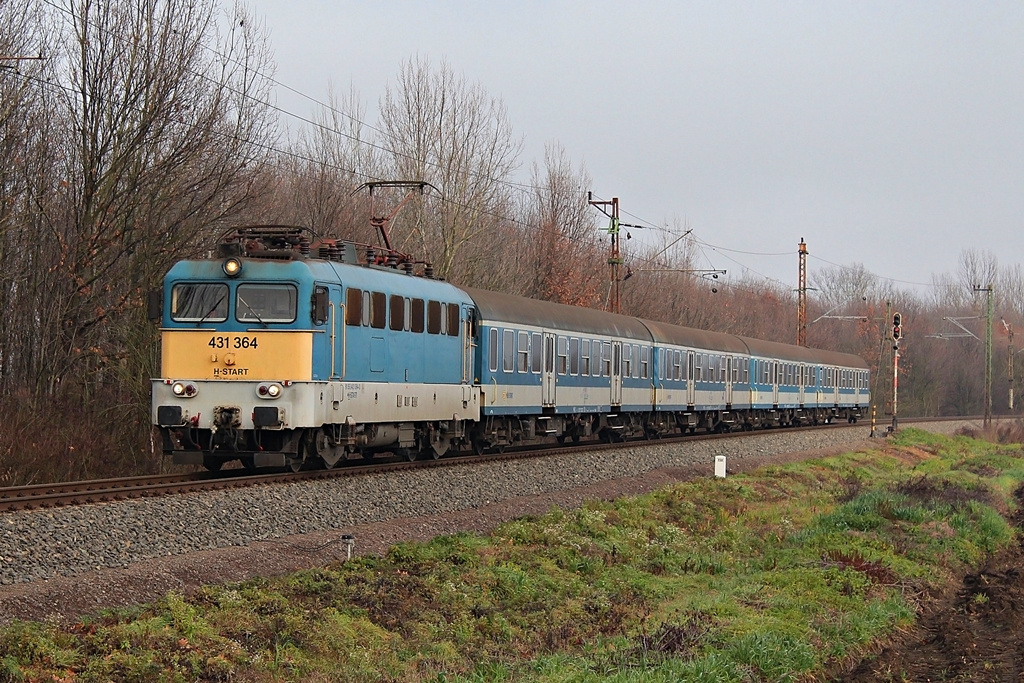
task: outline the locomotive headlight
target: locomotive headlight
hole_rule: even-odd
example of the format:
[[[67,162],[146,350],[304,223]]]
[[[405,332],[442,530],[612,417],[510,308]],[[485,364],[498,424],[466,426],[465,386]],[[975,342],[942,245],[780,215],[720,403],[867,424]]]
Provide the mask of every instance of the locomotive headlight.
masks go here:
[[[238,259],[233,257],[224,261],[222,268],[225,274],[229,277],[235,277],[241,272],[242,266],[241,261]]]
[[[282,392],[282,385],[275,383],[270,383],[266,384],[260,384],[256,390],[258,397],[265,399],[274,399],[280,396]]]
[[[194,396],[198,393],[198,387],[194,384],[190,382],[187,383],[183,382],[175,382],[172,386],[172,392],[175,396],[183,398],[190,398]]]

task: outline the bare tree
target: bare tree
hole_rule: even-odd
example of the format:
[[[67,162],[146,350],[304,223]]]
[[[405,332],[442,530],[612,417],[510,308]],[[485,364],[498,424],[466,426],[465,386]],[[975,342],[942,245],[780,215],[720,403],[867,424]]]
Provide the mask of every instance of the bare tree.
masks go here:
[[[535,162],[532,169],[531,191],[525,213],[524,252],[529,256],[531,272],[524,284],[524,295],[572,305],[595,307],[603,304],[604,292],[602,270],[594,266],[603,263],[605,255],[598,252],[594,240],[595,213],[587,201],[587,189],[593,184],[583,165],[576,169],[562,146],[556,143],[546,145],[543,171]]]
[[[37,316],[16,320],[15,313],[23,301],[32,299],[35,281],[45,274],[46,263],[38,257],[43,247],[39,239],[43,226],[38,217],[38,205],[56,192],[52,148],[55,133],[59,135],[46,110],[43,72],[54,43],[53,36],[36,3],[0,2],[0,53],[8,57],[39,57],[35,59],[8,59],[0,63],[0,260],[5,265],[0,271],[0,389],[5,393],[19,392],[23,397],[29,368],[36,366],[41,321]]]
[[[521,143],[514,135],[503,102],[487,93],[481,85],[468,83],[444,62],[435,70],[424,57],[405,61],[400,69],[396,86],[387,89],[380,106],[383,144],[391,153],[391,171],[395,179],[427,181],[440,190],[440,197],[427,194],[422,202],[410,208],[396,228],[396,239],[407,251],[423,254],[433,261],[440,277],[447,278],[455,268],[456,259],[467,244],[506,220],[511,203],[508,180],[517,166]]]
[[[356,191],[364,182],[382,179],[380,170],[384,163],[381,150],[368,135],[364,122],[367,109],[353,89],[342,99],[329,87],[328,104],[315,112],[313,124],[302,129],[286,158],[288,194],[291,199],[290,222],[310,227],[316,234],[342,237],[359,242],[371,242],[375,236],[370,232],[368,196]]]
[[[140,399],[155,356],[152,342],[138,348],[139,336],[128,328],[143,323],[143,294],[177,257],[195,252],[257,189],[249,184],[276,132],[266,104],[271,64],[265,33],[238,5],[227,14],[225,31],[218,30],[219,7],[211,0],[132,0],[116,3],[71,0],[64,8],[47,4],[45,21],[59,33],[61,48],[55,51],[38,86],[45,106],[46,145],[38,144],[40,174],[34,200],[17,220],[36,231],[23,259],[32,265],[5,320],[31,337],[20,351],[20,362],[36,392],[52,393],[69,379],[89,396],[89,385],[124,373],[132,377]]]

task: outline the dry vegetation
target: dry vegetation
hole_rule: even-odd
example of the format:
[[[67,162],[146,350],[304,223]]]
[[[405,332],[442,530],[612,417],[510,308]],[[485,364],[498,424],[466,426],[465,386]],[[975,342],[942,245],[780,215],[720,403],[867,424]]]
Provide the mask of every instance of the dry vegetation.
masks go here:
[[[540,161],[522,160],[520,139],[502,101],[446,64],[413,57],[400,64],[395,81],[380,94],[378,121],[369,122],[359,93],[331,97],[313,124],[288,133],[272,98],[273,51],[265,30],[244,8],[207,0],[171,0],[68,4],[32,0],[0,3],[0,55],[47,56],[0,67],[0,397],[0,475],[5,483],[152,470],[162,466],[150,450],[147,379],[158,372],[158,332],[145,318],[146,294],[175,260],[205,254],[225,228],[253,222],[306,225],[318,234],[374,243],[368,194],[358,188],[370,180],[416,179],[431,185],[408,203],[390,226],[397,248],[434,263],[438,275],[454,283],[601,308],[608,298],[607,234],[595,229],[600,215],[587,204],[587,191],[600,185],[555,142]],[[884,377],[892,351],[884,339],[889,302],[903,313],[907,336],[902,357],[901,408],[902,414],[979,414],[983,396],[982,354],[977,339],[926,339],[924,333],[949,329],[942,316],[977,315],[974,284],[995,284],[996,310],[1012,324],[1024,311],[1021,268],[1001,268],[992,254],[965,252],[957,275],[939,275],[932,299],[924,300],[856,267],[812,269],[809,321],[823,314],[864,317],[860,320],[825,318],[809,327],[809,344],[860,354]],[[750,277],[708,281],[687,270],[705,265],[693,236],[680,239],[687,226],[669,220],[644,232],[648,239],[624,241],[622,311],[685,325],[791,342],[795,333],[795,301],[791,287]],[[383,189],[374,196],[374,213],[388,214],[405,196]],[[996,387],[1005,387],[1007,343],[996,340]],[[1004,390],[998,390],[994,409],[1005,410]],[[529,168],[529,183],[519,181],[522,167]]]

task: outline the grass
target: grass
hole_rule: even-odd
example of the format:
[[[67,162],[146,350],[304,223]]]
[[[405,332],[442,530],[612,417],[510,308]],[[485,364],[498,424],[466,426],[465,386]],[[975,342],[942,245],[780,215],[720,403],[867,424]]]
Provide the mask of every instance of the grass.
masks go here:
[[[0,681],[417,681],[442,682],[511,681],[561,682],[614,681],[792,681],[824,678],[840,662],[857,658],[912,624],[917,608],[914,596],[936,591],[1014,539],[1015,495],[1024,480],[1024,458],[1019,445],[1000,445],[967,437],[944,438],[907,428],[885,448],[767,469],[752,474],[680,484],[649,494],[505,523],[487,538],[463,533],[394,546],[382,557],[366,557],[277,579],[207,587],[187,599],[174,593],[151,605],[90,615],[71,627],[20,622],[0,631]]]

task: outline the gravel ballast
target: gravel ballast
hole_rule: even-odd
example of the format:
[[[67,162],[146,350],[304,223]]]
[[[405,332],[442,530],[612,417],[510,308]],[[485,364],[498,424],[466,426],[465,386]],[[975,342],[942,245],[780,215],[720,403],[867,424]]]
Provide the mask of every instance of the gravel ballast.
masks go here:
[[[645,492],[683,479],[712,475],[715,456],[726,456],[730,473],[780,461],[878,445],[882,439],[869,440],[868,426],[819,430],[780,430],[728,439],[667,444],[649,443],[613,450],[399,472],[224,490],[0,515],[0,624],[16,618],[67,618],[102,607],[126,605],[151,600],[170,590],[187,592],[203,584],[276,574],[345,559],[351,549],[342,542],[343,533],[354,536],[353,553],[381,552],[394,543],[464,530],[486,532],[502,521],[528,514],[541,514],[554,506],[573,507],[588,499],[606,499]],[[948,422],[922,425],[929,430],[951,433],[966,423]]]

